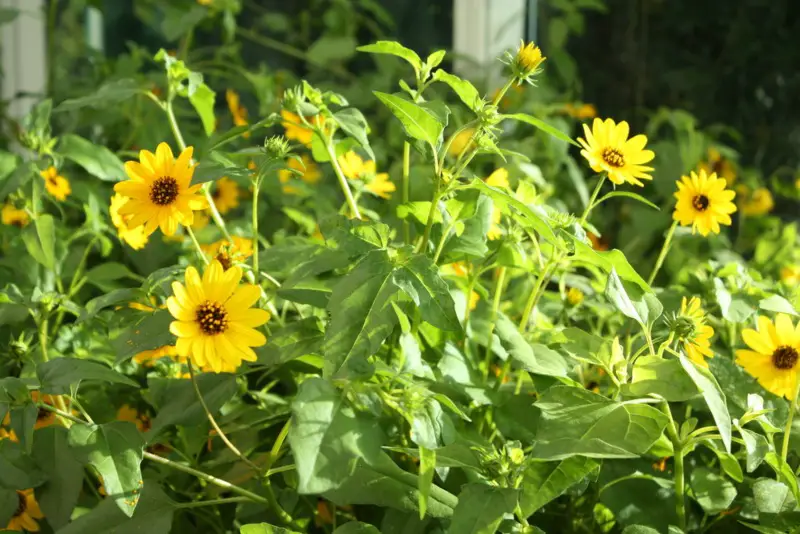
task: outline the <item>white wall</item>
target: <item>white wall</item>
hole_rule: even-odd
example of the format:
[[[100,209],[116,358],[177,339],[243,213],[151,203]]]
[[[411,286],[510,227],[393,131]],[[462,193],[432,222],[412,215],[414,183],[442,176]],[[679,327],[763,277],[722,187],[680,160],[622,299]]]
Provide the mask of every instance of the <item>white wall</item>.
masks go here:
[[[0,66],[3,70],[2,85],[2,99],[10,102],[9,113],[12,118],[19,119],[25,116],[33,104],[37,102],[45,92],[47,76],[44,0],[0,0],[0,7],[18,9],[20,13],[15,20],[0,27]]]

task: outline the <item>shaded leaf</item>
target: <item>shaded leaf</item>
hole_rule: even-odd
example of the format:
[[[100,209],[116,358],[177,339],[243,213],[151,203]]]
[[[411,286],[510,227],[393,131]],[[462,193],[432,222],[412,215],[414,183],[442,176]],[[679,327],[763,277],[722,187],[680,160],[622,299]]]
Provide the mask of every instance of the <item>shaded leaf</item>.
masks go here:
[[[459,495],[458,504],[455,509],[451,521],[450,531],[462,534],[494,534],[504,514],[513,512],[517,503],[517,491],[509,488],[501,488],[480,483],[469,483]]]
[[[533,462],[524,472],[519,503],[520,508],[525,516],[529,516],[586,478],[593,475],[599,470],[600,462],[591,458],[575,456],[556,462]]]
[[[71,386],[76,385],[83,381],[98,381],[122,384],[133,387],[138,387],[138,383],[106,366],[95,361],[72,358],[58,358],[37,365],[37,375],[41,384],[41,392],[52,394],[68,394]]]
[[[718,382],[708,369],[699,367],[683,354],[680,354],[680,362],[686,372],[697,386],[703,396],[721,435],[723,443],[727,452],[731,452],[732,430],[731,418],[727,406],[725,396]]]
[[[194,388],[190,380],[158,378],[153,377],[148,380],[148,384],[153,402],[158,409],[157,416],[153,419],[151,429],[147,435],[150,440],[164,428],[170,425],[177,425],[194,426],[203,424],[207,421],[207,417],[197,398]],[[238,389],[234,375],[229,374],[201,373],[196,378],[198,386],[209,409],[213,414],[218,412],[221,407],[235,395]]]
[[[383,102],[400,121],[407,135],[413,138],[427,143],[435,151],[441,139],[444,126],[434,114],[422,107],[396,95],[373,91],[377,98]]]
[[[103,83],[94,93],[82,97],[64,100],[53,110],[56,112],[69,111],[86,107],[101,108],[124,101],[140,93],[144,92],[136,80],[128,78]]]
[[[728,509],[738,494],[734,486],[729,480],[706,468],[700,467],[692,470],[690,477],[690,485],[692,489],[693,498],[698,502],[706,513],[710,515],[716,514]]]
[[[126,176],[122,161],[116,155],[103,145],[98,145],[75,134],[66,134],[60,137],[55,151],[84,168],[88,173],[104,181],[115,182],[125,179]]]
[[[58,528],[67,524],[76,505],[81,492],[84,476],[83,466],[75,457],[69,446],[67,429],[54,425],[37,430],[32,456],[47,478],[45,484],[36,490],[36,497],[41,509],[51,526]]]
[[[22,238],[30,255],[48,270],[53,271],[55,267],[55,225],[53,217],[48,214],[40,214],[32,224],[23,229]]]

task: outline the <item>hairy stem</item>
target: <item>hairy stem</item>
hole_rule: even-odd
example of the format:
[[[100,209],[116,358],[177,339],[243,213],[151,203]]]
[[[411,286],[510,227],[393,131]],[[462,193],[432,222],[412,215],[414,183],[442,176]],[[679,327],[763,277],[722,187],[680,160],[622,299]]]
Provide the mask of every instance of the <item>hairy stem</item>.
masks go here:
[[[330,160],[331,164],[339,182],[340,187],[345,197],[353,218],[361,219],[360,212],[346,178],[339,164],[331,138],[325,139],[323,136],[323,141],[325,144]]]
[[[531,314],[544,291],[547,279],[551,276],[552,272],[560,260],[560,254],[550,258],[541,270],[540,275],[530,294],[525,306],[522,317],[519,324],[519,328],[522,332],[526,331],[529,323]]]
[[[588,217],[595,205],[595,202],[606,179],[606,175],[603,174],[597,184],[582,215],[580,219],[581,225],[587,221]]]
[[[486,353],[484,361],[484,381],[488,380],[489,372],[489,368],[491,363],[493,335],[498,312],[499,306],[503,291],[507,269],[506,267],[500,267],[497,277],[492,305],[491,316],[488,333]]]
[[[196,250],[199,257],[204,264],[207,265],[209,264],[209,260],[204,252],[190,225],[185,226],[187,233],[190,237]]]

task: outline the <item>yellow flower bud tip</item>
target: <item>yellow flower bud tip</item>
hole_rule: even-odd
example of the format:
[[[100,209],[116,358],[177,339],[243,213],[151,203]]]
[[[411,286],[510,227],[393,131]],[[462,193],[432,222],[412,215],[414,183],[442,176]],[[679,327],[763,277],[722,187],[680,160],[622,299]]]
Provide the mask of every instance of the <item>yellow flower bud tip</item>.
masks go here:
[[[520,44],[516,57],[516,63],[525,76],[533,74],[536,70],[546,58],[542,54],[541,49],[532,42],[528,42],[527,45],[523,40]]]
[[[573,306],[577,306],[583,302],[584,298],[584,293],[577,288],[573,287],[567,291],[566,295],[566,299],[569,304]]]

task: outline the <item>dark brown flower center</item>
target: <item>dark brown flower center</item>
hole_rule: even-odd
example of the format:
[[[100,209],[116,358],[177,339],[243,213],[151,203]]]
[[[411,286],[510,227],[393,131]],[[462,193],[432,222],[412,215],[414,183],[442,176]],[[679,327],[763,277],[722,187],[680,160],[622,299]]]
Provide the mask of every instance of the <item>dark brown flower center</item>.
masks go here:
[[[617,149],[608,147],[603,150],[602,155],[603,160],[608,164],[613,167],[621,168],[625,165],[624,155]]]
[[[232,261],[230,256],[223,252],[219,252],[215,258],[220,263],[223,268],[226,272],[232,265]]]
[[[49,183],[54,186],[56,186],[58,182],[57,181],[57,177],[55,176],[49,176],[47,179],[48,183]]]
[[[151,186],[150,193],[150,198],[153,203],[160,206],[166,206],[172,204],[178,196],[179,189],[177,181],[173,178],[169,176],[165,176],[155,180]]]
[[[37,414],[37,421],[41,421],[46,419],[50,416],[51,412],[43,408],[39,408]]]
[[[782,370],[788,370],[794,368],[800,356],[795,348],[785,345],[777,348],[772,355],[772,362],[775,367]]]
[[[723,170],[724,170],[724,162],[721,158],[712,162],[711,167],[710,165],[712,173],[716,173],[719,177],[721,175]]]
[[[27,507],[27,500],[25,495],[21,492],[17,492],[18,498],[18,505],[14,514],[14,517],[18,517],[22,515],[26,511]]]
[[[199,325],[202,332],[207,335],[215,335],[220,334],[227,330],[228,324],[227,312],[223,306],[218,303],[207,300],[197,308],[196,315],[196,320]]]
[[[704,212],[708,208],[709,204],[709,198],[705,195],[701,195],[694,196],[692,200],[692,205],[697,211]]]

